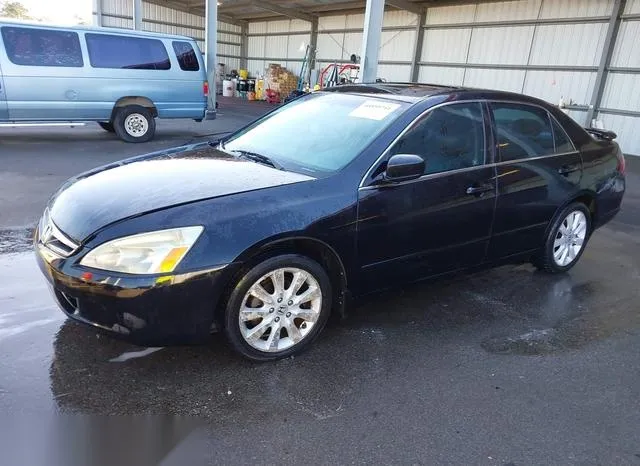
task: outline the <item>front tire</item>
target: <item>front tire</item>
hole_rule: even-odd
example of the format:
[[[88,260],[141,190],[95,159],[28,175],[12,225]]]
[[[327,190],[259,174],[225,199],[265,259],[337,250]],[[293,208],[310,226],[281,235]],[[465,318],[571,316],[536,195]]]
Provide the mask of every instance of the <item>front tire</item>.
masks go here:
[[[156,126],[153,114],[149,108],[136,105],[130,105],[117,110],[114,120],[114,125],[115,131],[119,138],[127,142],[136,143],[147,142],[153,138]]]
[[[267,361],[285,358],[300,353],[309,347],[324,327],[330,314],[332,299],[331,283],[324,269],[316,262],[306,257],[298,255],[282,255],[263,261],[246,272],[234,287],[227,302],[225,318],[225,332],[232,347],[246,358],[257,361]]]
[[[546,238],[543,250],[535,260],[534,265],[541,270],[550,273],[563,273],[572,268],[579,260],[585,248],[591,232],[591,215],[589,210],[584,204],[577,202],[569,205],[558,214],[553,223]]]

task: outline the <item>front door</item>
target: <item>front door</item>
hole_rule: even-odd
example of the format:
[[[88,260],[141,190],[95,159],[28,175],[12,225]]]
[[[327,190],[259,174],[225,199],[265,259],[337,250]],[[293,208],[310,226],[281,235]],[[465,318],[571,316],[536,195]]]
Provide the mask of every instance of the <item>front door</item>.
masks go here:
[[[463,103],[446,104],[426,112],[395,144],[374,169],[373,173],[383,172],[386,161],[393,154],[405,153],[421,155],[426,161],[425,175],[416,180],[394,184],[376,184],[374,180],[360,188],[358,216],[358,252],[363,279],[362,288],[374,290],[479,264],[483,261],[489,241],[496,199],[495,168],[491,162],[485,134],[489,134],[482,103]]]
[[[2,68],[0,65],[0,121],[4,121],[8,120],[8,114],[7,99],[2,70]],[[0,45],[1,47],[1,42]]]

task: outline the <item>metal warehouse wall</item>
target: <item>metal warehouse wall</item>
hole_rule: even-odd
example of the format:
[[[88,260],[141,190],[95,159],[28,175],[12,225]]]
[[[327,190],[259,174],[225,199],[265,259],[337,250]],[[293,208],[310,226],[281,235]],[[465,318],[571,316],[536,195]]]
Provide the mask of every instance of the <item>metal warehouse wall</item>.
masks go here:
[[[204,53],[205,47],[205,18],[200,16],[149,3],[143,2],[143,30],[188,36],[196,39],[200,48]],[[240,68],[241,42],[241,27],[218,21],[218,30],[217,53],[218,61],[225,64],[228,69],[236,69]],[[129,0],[102,0],[103,13],[102,18],[103,26],[108,27],[124,28],[133,29],[133,2]]]

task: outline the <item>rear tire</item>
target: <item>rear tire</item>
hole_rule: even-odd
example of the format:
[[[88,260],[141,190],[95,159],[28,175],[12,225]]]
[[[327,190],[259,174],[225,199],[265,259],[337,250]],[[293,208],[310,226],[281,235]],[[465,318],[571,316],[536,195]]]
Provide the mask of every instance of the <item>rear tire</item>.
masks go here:
[[[156,126],[153,114],[149,108],[136,105],[132,105],[117,109],[114,121],[114,125],[115,131],[119,138],[127,142],[136,143],[147,142],[153,138]]]
[[[316,262],[304,256],[291,254],[278,256],[265,260],[245,272],[235,285],[227,301],[225,316],[225,333],[233,348],[245,357],[255,361],[267,361],[285,358],[302,352],[310,346],[325,326],[331,310],[332,300],[331,282],[323,267]]]
[[[104,130],[111,133],[115,133],[115,129],[113,124],[110,122],[98,122],[98,125]]]
[[[542,271],[553,274],[566,272],[578,262],[585,249],[591,233],[591,214],[589,210],[584,204],[577,202],[571,204],[562,210],[555,218],[548,233],[543,249],[533,261],[534,265]]]

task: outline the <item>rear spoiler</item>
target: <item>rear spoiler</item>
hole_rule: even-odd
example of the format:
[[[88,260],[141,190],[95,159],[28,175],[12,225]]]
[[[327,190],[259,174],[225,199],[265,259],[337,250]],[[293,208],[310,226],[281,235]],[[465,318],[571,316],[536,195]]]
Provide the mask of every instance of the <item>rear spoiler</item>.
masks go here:
[[[587,132],[594,136],[598,137],[599,139],[610,140],[608,141],[613,140],[617,138],[617,134],[615,132],[611,131],[593,128],[584,128]]]

